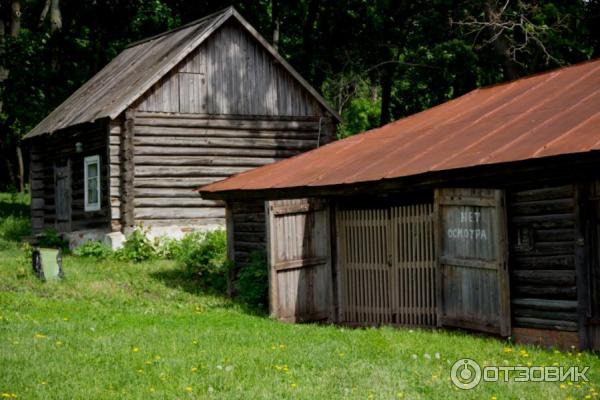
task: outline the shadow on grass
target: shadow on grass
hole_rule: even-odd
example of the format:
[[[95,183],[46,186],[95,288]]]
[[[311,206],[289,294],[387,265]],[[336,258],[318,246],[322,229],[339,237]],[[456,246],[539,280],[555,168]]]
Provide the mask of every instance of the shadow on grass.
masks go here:
[[[237,306],[245,313],[250,315],[262,317],[268,317],[268,312],[264,309],[256,307],[240,301],[236,298],[229,298],[226,293],[226,284],[223,282],[219,282],[215,279],[206,279],[184,268],[164,270],[151,273],[150,276],[171,288],[184,291],[193,295],[198,296],[210,295],[218,297],[224,300],[225,307],[232,306]]]
[[[30,212],[29,205],[15,202],[7,201],[0,201],[0,218],[5,218],[10,216],[19,217],[28,217]]]

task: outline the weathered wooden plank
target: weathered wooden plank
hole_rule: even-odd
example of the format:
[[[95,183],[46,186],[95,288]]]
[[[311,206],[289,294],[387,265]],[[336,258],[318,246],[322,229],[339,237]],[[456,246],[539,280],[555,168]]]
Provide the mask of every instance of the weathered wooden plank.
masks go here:
[[[201,198],[196,193],[196,197],[182,198],[183,197],[160,198],[149,198],[136,196],[134,203],[136,207],[222,207],[222,202],[211,200],[205,200]]]
[[[530,298],[515,298],[510,302],[515,306],[525,308],[543,310],[568,311],[576,312],[577,308],[577,301],[563,300],[532,299]]]
[[[169,178],[162,178],[158,179],[154,178],[141,178],[139,177],[135,179],[135,188],[170,188],[177,189],[184,188],[192,190],[204,185],[223,179],[221,177],[191,177]]]
[[[205,227],[209,226],[220,227],[225,227],[225,218],[217,218],[209,217],[207,218],[179,218],[167,219],[169,218],[161,219],[139,219],[135,222],[141,223],[145,226],[160,227],[168,226],[191,227],[191,228],[198,227]]]
[[[573,212],[574,204],[574,198],[568,198],[566,199],[540,200],[524,202],[515,202],[511,204],[511,211],[515,216],[522,215],[528,216],[567,213]]]
[[[509,192],[509,202],[522,202],[542,200],[561,199],[573,198],[574,189],[573,185],[566,185],[562,186],[555,186],[543,188],[538,188],[527,190]]]
[[[567,285],[571,286],[575,284],[575,271],[573,270],[560,271],[554,270],[541,270],[537,269],[535,270],[517,270],[512,272],[511,275],[516,283],[523,284],[528,284],[536,286],[555,285]]]
[[[146,136],[139,134],[134,137],[134,146],[174,146],[179,147],[184,146],[207,147],[236,148],[240,147],[245,148],[283,149],[308,150],[317,146],[314,140],[273,139],[235,138],[207,138],[203,137],[191,138],[187,137],[151,136]]]
[[[149,165],[184,166],[235,166],[256,167],[266,165],[280,160],[284,158],[261,158],[257,157],[217,156],[137,156],[135,160],[137,166]]]
[[[223,178],[242,172],[247,171],[249,167],[210,166],[198,167],[180,166],[135,166],[135,177],[152,177],[156,178],[171,177],[219,177]]]
[[[140,135],[149,136],[189,137],[194,138],[210,137],[213,138],[260,138],[283,139],[314,140],[316,145],[318,135],[318,131],[287,131],[265,130],[253,130],[234,128],[223,129],[205,128],[197,128],[153,126],[141,126],[137,125],[135,133]]]
[[[190,208],[168,207],[136,207],[134,213],[135,219],[183,219],[206,218],[225,218],[225,210],[221,207],[206,207]]]
[[[535,318],[518,317],[514,319],[515,326],[524,327],[528,327],[554,330],[575,331],[577,330],[577,323],[575,322],[556,320],[550,320]]]
[[[158,155],[171,156],[175,155],[198,156],[231,156],[260,157],[276,157],[281,158],[290,157],[298,154],[301,150],[293,149],[272,149],[250,148],[233,148],[211,147],[201,147],[191,146],[185,147],[163,146],[146,146],[138,145],[135,149],[135,156],[152,155]]]

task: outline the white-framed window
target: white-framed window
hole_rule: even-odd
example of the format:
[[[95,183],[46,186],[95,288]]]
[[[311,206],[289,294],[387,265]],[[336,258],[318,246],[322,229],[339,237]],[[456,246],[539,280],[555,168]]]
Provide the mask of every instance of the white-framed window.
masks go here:
[[[101,194],[100,187],[101,183],[100,166],[100,160],[99,155],[84,157],[84,207],[85,211],[96,211],[100,210],[101,204]]]

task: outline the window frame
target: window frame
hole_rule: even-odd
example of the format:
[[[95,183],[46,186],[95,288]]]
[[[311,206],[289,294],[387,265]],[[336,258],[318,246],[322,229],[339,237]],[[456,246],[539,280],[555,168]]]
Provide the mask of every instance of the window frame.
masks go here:
[[[101,182],[100,155],[92,155],[84,158],[84,211],[87,212],[99,211],[101,208]],[[97,164],[96,184],[96,188],[98,195],[97,203],[90,203],[88,197],[89,179],[94,177],[88,175],[89,169],[88,167],[93,164]]]

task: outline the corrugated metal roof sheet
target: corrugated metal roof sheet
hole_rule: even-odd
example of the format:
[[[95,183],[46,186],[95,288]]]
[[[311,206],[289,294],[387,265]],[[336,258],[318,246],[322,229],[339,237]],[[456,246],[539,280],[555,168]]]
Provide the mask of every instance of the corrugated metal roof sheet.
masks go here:
[[[240,174],[200,188],[200,192],[214,193],[244,190],[261,190],[327,186],[378,181],[432,172],[600,150],[600,59],[494,86],[475,90],[456,99],[373,130],[338,141],[298,156]]]
[[[195,49],[213,32],[231,17],[236,18],[277,60],[285,68],[339,121],[339,116],[326,102],[258,33],[232,6],[228,8],[176,29],[132,44],[82,86],[27,134],[24,138],[29,138],[59,130],[70,126],[94,121],[106,117],[115,118],[149,89],[163,76]]]

